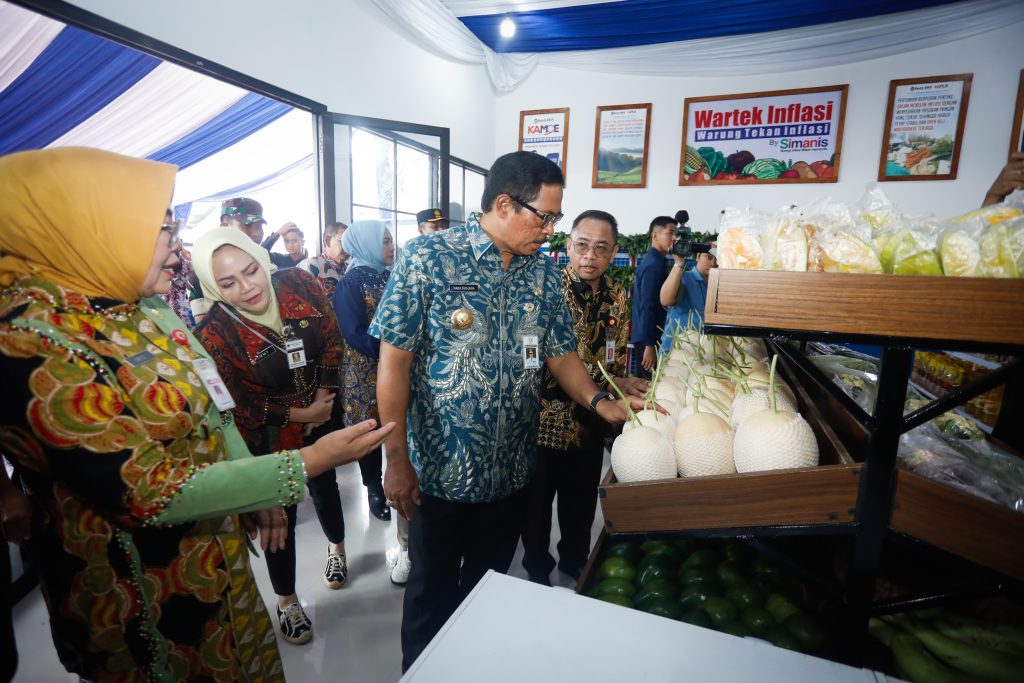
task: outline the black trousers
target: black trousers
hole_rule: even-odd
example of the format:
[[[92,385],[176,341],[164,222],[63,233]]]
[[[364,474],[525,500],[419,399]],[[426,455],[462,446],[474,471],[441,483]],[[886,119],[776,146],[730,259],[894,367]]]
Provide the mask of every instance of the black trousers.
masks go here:
[[[409,545],[411,571],[405,590],[402,629],[403,672],[408,669],[489,568],[504,574],[508,571],[517,547],[526,506],[527,493],[524,489],[504,499],[486,503],[458,503],[423,494],[421,505],[414,510],[409,529]]]
[[[603,456],[603,440],[589,439],[578,448],[559,450],[537,447],[537,472],[528,489],[528,507],[523,535],[524,555],[522,564],[529,575],[547,577],[557,564],[549,551],[552,522],[552,504],[557,493],[557,514],[561,539],[557,545],[559,569],[577,578],[590,553],[591,529],[595,516]]]
[[[10,546],[5,538],[0,537],[0,543],[3,547],[0,551],[0,683],[7,683],[12,680],[17,669],[18,663],[18,657],[12,618],[13,601],[11,586],[12,570],[10,562]],[[0,461],[0,467],[5,466]]]
[[[311,497],[321,528],[330,543],[342,543],[345,539],[345,525],[335,469],[331,469],[307,480],[307,489]],[[286,596],[295,593],[296,559],[296,549],[295,532],[297,517],[297,507],[293,505],[286,508],[289,519],[287,540],[284,548],[274,552],[266,552],[265,557],[269,575],[275,593],[280,596]],[[308,446],[318,438],[332,428],[325,424],[304,440]]]
[[[382,467],[383,461],[382,452],[382,448],[378,447],[366,455],[358,461],[362,483],[369,489],[378,488],[378,493],[382,493]]]

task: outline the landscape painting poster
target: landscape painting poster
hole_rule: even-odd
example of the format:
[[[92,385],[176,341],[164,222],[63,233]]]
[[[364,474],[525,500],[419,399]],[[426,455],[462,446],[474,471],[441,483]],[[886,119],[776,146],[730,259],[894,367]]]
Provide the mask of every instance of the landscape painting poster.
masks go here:
[[[679,178],[679,185],[707,185],[834,182],[838,181],[848,85],[835,85],[822,87],[688,98],[684,102],[683,130]]]
[[[646,182],[650,119],[652,104],[644,104],[601,106],[597,108],[592,188],[645,188]]]
[[[878,175],[879,181],[951,180],[956,178],[972,78],[972,74],[955,75],[896,80],[890,81],[890,86]]]
[[[544,156],[560,166],[564,178],[566,170],[569,117],[569,108],[560,108],[556,109],[520,111],[519,141],[519,150],[535,152]]]

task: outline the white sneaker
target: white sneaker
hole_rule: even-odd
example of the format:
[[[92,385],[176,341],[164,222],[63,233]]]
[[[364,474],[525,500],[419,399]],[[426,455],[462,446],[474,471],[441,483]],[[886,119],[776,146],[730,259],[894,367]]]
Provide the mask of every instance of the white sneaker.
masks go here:
[[[385,558],[386,566],[390,569],[394,567],[397,564],[401,549],[400,545],[387,549]]]
[[[396,561],[391,572],[391,582],[397,585],[405,585],[408,580],[411,568],[411,563],[408,549],[400,549],[397,555]]]

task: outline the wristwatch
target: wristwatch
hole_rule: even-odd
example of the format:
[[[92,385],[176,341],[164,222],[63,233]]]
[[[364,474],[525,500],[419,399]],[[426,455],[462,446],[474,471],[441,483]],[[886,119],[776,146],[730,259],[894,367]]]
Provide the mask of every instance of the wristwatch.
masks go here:
[[[605,399],[613,399],[612,395],[607,391],[600,391],[594,396],[590,402],[590,408],[595,414],[597,411],[597,406],[599,402]]]

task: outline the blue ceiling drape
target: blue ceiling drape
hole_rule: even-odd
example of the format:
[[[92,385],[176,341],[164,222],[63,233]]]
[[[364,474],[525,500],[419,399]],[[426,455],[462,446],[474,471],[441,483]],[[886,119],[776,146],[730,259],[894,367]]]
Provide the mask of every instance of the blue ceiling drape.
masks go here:
[[[0,93],[0,155],[24,149],[43,148],[98,112],[140,80],[160,63],[159,59],[121,46],[106,39],[72,27],[65,27],[30,66]]]
[[[152,154],[147,158],[177,165],[182,170],[236,143],[289,112],[292,108],[288,105],[250,92],[219,115],[176,141]]]
[[[508,13],[459,17],[462,23],[482,41],[497,52],[544,52],[612,48],[782,30],[919,9],[956,2],[961,0],[622,0],[615,2],[511,13],[518,28],[511,40],[500,37],[499,26]]]

